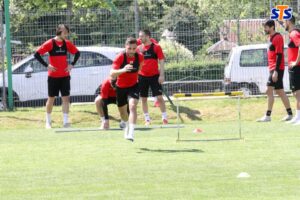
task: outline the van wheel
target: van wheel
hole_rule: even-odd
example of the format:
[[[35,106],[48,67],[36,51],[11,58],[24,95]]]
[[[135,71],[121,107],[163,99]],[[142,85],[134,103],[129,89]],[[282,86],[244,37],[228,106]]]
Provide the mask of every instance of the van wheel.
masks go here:
[[[252,95],[252,92],[249,88],[245,87],[241,87],[240,89],[244,94],[244,96],[247,96]]]
[[[240,86],[240,90],[244,92],[245,95],[255,95],[260,94],[259,88],[258,88],[256,84],[243,84]]]
[[[4,103],[3,105],[2,101],[0,101],[0,111],[3,111],[4,109]]]

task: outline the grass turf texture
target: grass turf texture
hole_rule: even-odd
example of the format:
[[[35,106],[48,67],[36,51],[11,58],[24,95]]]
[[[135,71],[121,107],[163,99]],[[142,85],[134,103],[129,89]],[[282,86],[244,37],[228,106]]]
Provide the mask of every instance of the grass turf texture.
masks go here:
[[[285,113],[278,100],[275,106],[273,122],[264,124],[253,122],[253,119],[262,116],[265,106],[265,99],[248,99],[242,101],[243,133],[245,140],[229,141],[224,140],[209,142],[182,142],[176,143],[176,129],[157,129],[149,131],[136,131],[136,140],[133,144],[123,139],[123,133],[116,131],[68,133],[59,134],[55,132],[42,129],[44,125],[44,114],[43,109],[24,109],[9,113],[0,113],[1,126],[0,133],[0,199],[131,199],[297,199],[300,195],[299,189],[300,181],[300,137],[299,126],[295,127],[277,121]],[[236,106],[235,101],[227,100],[203,100],[184,103],[183,111],[191,111],[181,115],[187,125],[181,131],[183,139],[221,139],[237,137]],[[76,127],[98,126],[98,122],[92,106],[72,106],[72,121]],[[240,172],[247,172],[252,177],[243,179],[236,178]],[[175,122],[175,114],[169,105],[170,122]],[[196,134],[191,131],[196,128],[204,129],[204,133]],[[202,120],[196,120],[201,115],[191,115],[192,111],[202,113]],[[61,119],[60,108],[55,108],[55,115]],[[58,128],[61,122],[57,119],[55,124]],[[112,106],[112,117],[117,118]],[[157,111],[155,117],[160,118]],[[140,123],[143,117],[139,117]],[[155,113],[152,108],[151,113]]]

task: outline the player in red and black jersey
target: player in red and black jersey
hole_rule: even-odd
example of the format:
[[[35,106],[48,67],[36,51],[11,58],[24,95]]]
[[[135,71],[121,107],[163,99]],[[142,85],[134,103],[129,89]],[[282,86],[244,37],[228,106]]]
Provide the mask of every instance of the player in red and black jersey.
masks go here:
[[[64,127],[69,127],[70,125],[68,118],[70,99],[70,72],[73,67],[76,63],[80,56],[80,53],[74,44],[67,39],[69,32],[69,27],[63,24],[59,24],[56,30],[56,37],[50,39],[40,46],[37,50],[34,56],[38,61],[48,69],[48,99],[46,105],[46,129],[51,128],[51,115],[54,101],[56,96],[59,96],[60,91],[62,98],[63,124]],[[67,59],[67,53],[75,54],[74,59],[69,65]],[[42,59],[41,55],[47,54],[45,53],[49,53],[49,64]]]
[[[287,116],[282,119],[282,121],[288,121],[292,119],[292,111],[290,107],[290,103],[288,98],[283,88],[283,78],[285,66],[284,65],[284,42],[283,38],[281,34],[275,31],[275,24],[274,20],[267,20],[264,24],[264,29],[265,33],[269,35],[268,58],[268,66],[270,74],[267,84],[267,91],[266,91],[268,98],[268,109],[265,116],[258,120],[258,122],[266,122],[271,121],[271,114],[274,102],[274,90],[280,96],[283,103],[287,111]]]
[[[290,83],[292,92],[296,99],[296,113],[295,117],[290,122],[296,125],[300,125],[300,47],[300,29],[295,28],[295,24],[296,20],[294,16],[289,20],[285,20],[285,27],[289,34],[288,54],[288,63],[289,67]]]
[[[164,60],[165,58],[162,49],[159,44],[152,42],[150,38],[151,34],[149,30],[143,30],[139,32],[139,37],[142,43],[138,48],[138,52],[143,53],[144,55],[144,64],[141,71],[139,73],[139,78],[140,94],[142,101],[142,106],[144,114],[145,120],[145,125],[150,125],[150,117],[148,111],[148,106],[147,101],[149,88],[151,88],[152,94],[153,97],[157,97],[157,101],[159,102],[159,106],[162,113],[162,120],[163,124],[168,124],[168,120],[167,117],[165,104],[164,100],[162,96],[162,84],[164,81]]]
[[[99,114],[101,121],[101,129],[109,129],[109,125],[108,106],[110,104],[116,104],[116,92],[113,86],[113,82],[114,80],[110,77],[109,77],[103,81],[101,85],[101,87],[100,94],[96,97],[95,102],[98,115]]]
[[[121,119],[127,123],[124,136],[126,140],[127,139],[133,141],[134,139],[134,129],[136,124],[137,116],[137,107],[139,96],[138,77],[138,73],[144,61],[144,56],[136,52],[137,46],[137,42],[135,38],[129,37],[131,38],[127,38],[125,45],[125,52],[120,53],[115,59],[112,66],[111,75],[113,78],[117,78],[116,85],[117,101],[117,105],[120,111]],[[127,104],[129,104],[129,117],[127,110]]]

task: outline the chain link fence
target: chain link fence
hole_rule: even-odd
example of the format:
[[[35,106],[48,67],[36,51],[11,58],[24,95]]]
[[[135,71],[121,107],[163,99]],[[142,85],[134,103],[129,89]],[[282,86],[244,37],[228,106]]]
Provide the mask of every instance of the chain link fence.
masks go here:
[[[18,107],[27,106],[43,106],[47,97],[47,70],[31,56],[38,46],[54,36],[56,26],[61,23],[68,24],[71,30],[70,39],[81,49],[81,58],[72,73],[71,90],[72,101],[92,101],[99,90],[99,86],[104,78],[108,76],[113,57],[122,50],[126,38],[131,35],[137,36],[138,30],[146,28],[152,32],[152,37],[160,43],[166,56],[166,66],[164,91],[171,96],[174,92],[208,92],[243,89],[252,94],[258,94],[264,92],[268,74],[266,57],[267,39],[263,32],[262,22],[270,16],[270,9],[279,4],[286,4],[291,6],[297,16],[299,4],[298,0],[282,1],[254,0],[242,1],[237,6],[236,1],[230,0],[222,1],[218,0],[186,1],[160,1],[156,0],[146,1],[112,1],[112,5],[107,8],[92,8],[52,11],[47,13],[34,10],[25,12],[13,7],[11,11],[11,36],[13,71],[12,77],[13,83],[14,105]],[[4,54],[1,53],[1,66],[0,87],[1,97],[0,110],[5,106],[7,87],[7,78]],[[277,23],[277,31],[285,35],[285,41],[288,41],[287,34],[282,26]],[[1,33],[1,38],[5,38],[5,29]],[[240,48],[239,45],[254,45]],[[5,44],[0,48],[5,50]],[[29,66],[33,71],[28,72]]]

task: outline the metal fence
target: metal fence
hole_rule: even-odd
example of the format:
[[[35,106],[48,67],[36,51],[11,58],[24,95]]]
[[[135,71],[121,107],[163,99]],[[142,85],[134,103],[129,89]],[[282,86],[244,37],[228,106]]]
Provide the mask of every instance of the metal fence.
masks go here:
[[[91,8],[53,11],[45,13],[35,10],[25,12],[18,9],[12,8],[10,13],[11,21],[11,37],[13,72],[12,76],[13,82],[14,106],[39,106],[44,105],[47,94],[46,70],[31,55],[40,44],[54,36],[55,27],[61,23],[69,24],[71,31],[70,39],[79,47],[83,47],[82,54],[78,66],[72,71],[72,86],[71,93],[73,101],[92,101],[102,81],[109,72],[111,59],[106,58],[105,64],[99,64],[99,59],[103,59],[103,51],[107,51],[106,47],[123,47],[126,38],[130,35],[137,35],[138,30],[146,28],[152,32],[152,37],[159,41],[166,56],[166,81],[164,85],[166,92],[170,95],[174,92],[208,92],[232,89],[240,89],[247,90],[252,94],[264,92],[261,79],[265,79],[267,72],[266,63],[257,63],[261,68],[259,73],[251,71],[247,72],[246,67],[239,71],[235,72],[230,69],[224,69],[225,65],[233,64],[228,56],[233,47],[241,45],[266,43],[267,39],[263,32],[262,22],[270,16],[270,9],[278,4],[287,4],[292,6],[296,15],[300,2],[296,0],[284,1],[268,1],[254,0],[242,1],[238,4],[232,0],[223,1],[219,0],[186,1],[160,1],[156,0],[146,1],[140,0],[136,1],[113,1],[114,5],[107,8]],[[1,76],[0,85],[1,98],[0,109],[2,109],[7,88],[7,78],[3,81],[7,75]],[[265,54],[259,52],[246,52],[244,59],[251,65],[251,59],[265,59]],[[223,84],[223,78],[230,79],[234,73],[239,73],[240,78],[236,79],[239,83],[230,88]],[[278,25],[276,30],[287,36],[284,28]],[[33,67],[33,72],[29,74],[25,71],[27,66]],[[2,53],[2,71],[5,71],[6,67]],[[5,38],[5,31],[1,31],[1,38]],[[91,70],[99,76],[95,77],[91,74]],[[259,79],[260,83],[254,84],[255,79]],[[92,50],[91,46],[101,47]],[[241,63],[233,63],[237,66]],[[245,77],[243,81],[240,77]],[[5,48],[5,44],[1,49]]]

